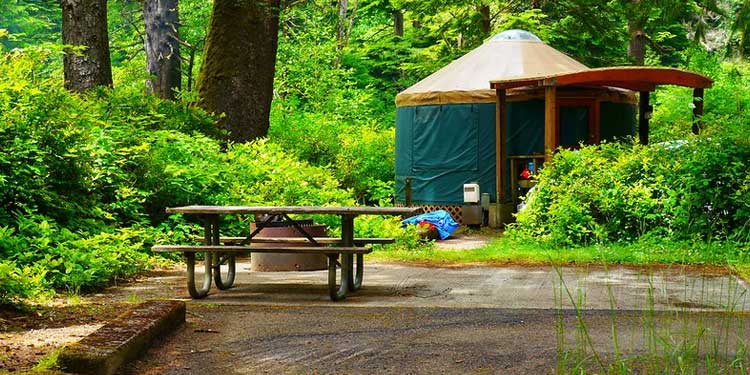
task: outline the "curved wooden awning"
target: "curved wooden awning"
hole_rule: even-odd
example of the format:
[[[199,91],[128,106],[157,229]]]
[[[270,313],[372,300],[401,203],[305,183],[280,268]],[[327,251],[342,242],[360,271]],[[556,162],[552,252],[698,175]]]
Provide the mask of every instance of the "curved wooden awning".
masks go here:
[[[627,67],[610,67],[584,70],[547,76],[521,77],[510,79],[500,79],[490,81],[490,88],[495,89],[508,89],[531,86],[555,87],[577,85],[616,87],[641,92],[653,91],[659,85],[675,85],[699,89],[710,88],[713,83],[711,79],[700,74],[680,69],[659,67],[631,66]]]

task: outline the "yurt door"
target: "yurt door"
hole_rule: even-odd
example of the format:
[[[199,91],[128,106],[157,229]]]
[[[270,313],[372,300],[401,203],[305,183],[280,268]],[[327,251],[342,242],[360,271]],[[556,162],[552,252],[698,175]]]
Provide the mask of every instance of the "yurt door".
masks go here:
[[[559,145],[566,148],[578,148],[581,143],[586,144],[596,144],[599,140],[596,124],[597,112],[597,104],[595,100],[566,100],[558,100],[558,134]]]

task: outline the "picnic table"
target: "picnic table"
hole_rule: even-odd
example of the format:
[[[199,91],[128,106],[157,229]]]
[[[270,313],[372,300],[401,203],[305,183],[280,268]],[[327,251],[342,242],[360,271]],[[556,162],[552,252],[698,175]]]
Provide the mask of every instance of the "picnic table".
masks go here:
[[[181,207],[167,208],[165,212],[195,215],[201,218],[204,224],[204,236],[202,245],[153,245],[152,250],[158,252],[183,252],[187,260],[187,285],[190,295],[196,299],[204,298],[210,290],[212,279],[218,289],[225,290],[233,286],[235,275],[235,256],[239,253],[304,253],[325,254],[328,259],[328,287],[331,300],[336,301],[344,299],[348,292],[357,290],[361,287],[363,276],[363,255],[373,250],[367,245],[391,243],[395,240],[388,238],[354,238],[354,219],[361,215],[410,216],[421,212],[421,208],[381,207],[266,206],[213,206],[193,205]],[[313,237],[291,215],[339,215],[341,220],[341,238],[321,237]],[[244,237],[221,237],[220,232],[221,215],[233,215],[263,217],[261,221],[256,221],[256,229]],[[296,228],[302,237],[279,238],[255,237],[262,229],[280,221],[284,222]],[[200,288],[196,287],[195,273],[196,253],[204,253],[204,268],[203,281]],[[223,276],[220,266],[227,265],[227,273]],[[337,267],[341,269],[337,283]],[[354,270],[354,259],[356,255],[356,274]],[[270,243],[274,246],[264,245]]]

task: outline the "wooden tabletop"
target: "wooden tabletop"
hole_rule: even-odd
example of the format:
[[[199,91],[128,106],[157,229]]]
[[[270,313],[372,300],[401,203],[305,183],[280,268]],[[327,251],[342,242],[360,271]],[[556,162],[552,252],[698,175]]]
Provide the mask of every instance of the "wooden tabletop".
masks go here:
[[[205,214],[210,214],[214,215],[223,214],[317,214],[356,215],[401,215],[406,216],[420,213],[422,208],[416,207],[375,207],[359,206],[341,207],[307,206],[213,206],[194,205],[190,206],[176,207],[166,209],[166,213]]]

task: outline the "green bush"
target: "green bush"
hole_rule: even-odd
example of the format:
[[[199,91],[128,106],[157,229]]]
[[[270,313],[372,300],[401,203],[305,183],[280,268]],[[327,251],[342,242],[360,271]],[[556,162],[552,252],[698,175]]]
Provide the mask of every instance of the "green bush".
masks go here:
[[[0,82],[0,140],[6,147],[0,159],[0,303],[15,303],[56,289],[73,293],[103,286],[118,279],[130,277],[153,265],[154,259],[148,250],[156,242],[184,243],[197,232],[196,227],[178,215],[166,217],[164,207],[192,204],[349,205],[355,203],[351,192],[340,188],[340,183],[329,169],[302,161],[279,145],[262,140],[246,144],[222,144],[213,125],[213,117],[185,101],[168,102],[147,96],[132,87],[94,90],[84,95],[72,94],[62,88],[59,71],[45,71],[43,61],[50,56],[48,51],[39,49],[7,54],[0,61],[0,76],[8,77]],[[328,217],[328,224],[335,227],[338,223]],[[238,220],[233,227],[248,225]]]
[[[519,236],[536,238],[553,245],[566,246],[625,241],[630,242],[647,235],[683,240],[747,240],[750,235],[750,197],[747,186],[750,177],[747,166],[750,155],[750,139],[743,135],[727,132],[696,137],[686,142],[674,142],[649,146],[614,144],[584,147],[576,151],[561,151],[555,156],[551,167],[544,168],[538,176],[539,182],[525,209],[517,215],[517,222],[509,233]]]
[[[705,91],[704,109],[707,125],[711,128],[715,125],[715,129],[707,129],[721,132],[737,128],[742,128],[750,117],[750,93],[746,89],[750,84],[750,65],[746,63],[728,62],[722,61],[718,55],[702,51],[692,51],[689,65],[687,69],[701,73],[714,80],[713,86]],[[653,118],[651,123],[650,142],[655,143],[690,138],[693,120],[693,89],[676,86],[661,86],[652,97],[654,107]]]
[[[352,125],[338,122],[325,115],[316,113],[307,113],[291,110],[287,113],[279,109],[272,112],[272,123],[269,135],[269,141],[280,145],[286,150],[292,150],[297,157],[313,165],[327,168],[335,174],[341,188],[351,189],[358,202],[369,204],[377,204],[382,201],[391,203],[394,190],[395,160],[395,130],[391,127],[380,128],[374,121]]]
[[[42,265],[28,265],[20,267],[15,262],[6,260],[0,260],[0,306],[5,305],[13,305],[21,303],[25,299],[36,298],[48,294],[49,286],[45,278],[47,272]]]
[[[337,177],[344,187],[352,189],[355,195],[360,202],[371,204],[383,203],[388,205],[393,203],[392,197],[395,190],[394,180],[395,172],[395,130],[391,128],[382,130],[366,126],[362,127],[352,127],[340,137],[342,147],[336,157],[335,172]]]
[[[60,226],[50,219],[37,215],[25,215],[17,218],[18,230],[7,228],[0,229],[0,244],[2,244],[3,260],[0,264],[0,303],[11,303],[23,298],[31,298],[49,293],[50,288],[62,289],[75,294],[82,289],[89,289],[106,285],[113,280],[130,277],[149,268],[152,262],[143,244],[144,230],[121,229],[111,233],[104,232],[89,237],[74,233]]]

